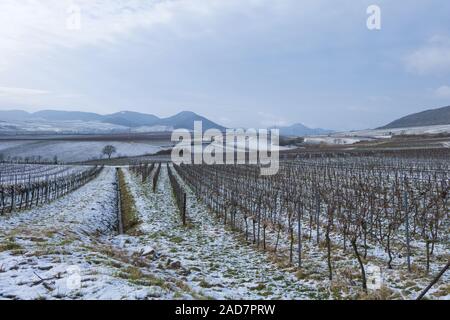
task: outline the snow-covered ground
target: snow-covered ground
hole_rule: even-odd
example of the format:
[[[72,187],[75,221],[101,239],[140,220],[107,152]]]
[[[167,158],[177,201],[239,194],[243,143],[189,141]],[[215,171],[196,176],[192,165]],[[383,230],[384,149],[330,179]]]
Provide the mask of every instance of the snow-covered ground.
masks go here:
[[[0,121],[0,133],[12,134],[23,133],[43,133],[86,134],[121,133],[138,132],[150,132],[171,131],[174,129],[169,126],[143,126],[134,128],[98,121],[83,121],[79,120],[65,121],[53,121],[36,119],[34,120],[28,120],[20,121],[18,120]]]
[[[24,141],[15,141],[11,140],[7,141],[1,141],[0,139],[0,152],[2,152],[5,150],[11,149],[22,146],[29,143],[30,142]]]
[[[349,136],[353,136],[372,137],[376,138],[381,137],[390,137],[394,135],[414,135],[429,134],[450,133],[450,125],[436,125],[432,126],[415,127],[405,128],[382,129],[362,130],[341,133],[337,133],[333,135],[337,136],[342,135]]]
[[[173,298],[175,293],[182,294],[185,289],[179,287],[179,282],[164,270],[159,270],[156,264],[142,247],[135,247],[125,250],[122,245],[128,241],[128,236],[118,236],[115,231],[117,225],[115,177],[114,169],[105,169],[98,178],[77,191],[51,204],[29,211],[18,213],[8,217],[0,217],[0,299],[128,299]]]
[[[102,153],[103,148],[107,145],[112,145],[116,147],[117,153],[113,154],[113,157],[128,156],[135,156],[147,154],[152,154],[160,151],[163,147],[155,143],[149,142],[134,142],[130,141],[124,142],[118,141],[114,142],[108,141],[50,141],[46,140],[26,141],[4,141],[0,140],[0,153],[6,158],[10,157],[33,158],[42,157],[42,159],[52,159],[56,155],[59,161],[68,162],[72,162],[83,161],[105,157]]]
[[[120,133],[139,132],[153,132],[172,131],[174,127],[157,125],[155,126],[143,126],[134,128],[98,121],[83,121],[79,120],[63,121],[36,120],[28,120],[20,121],[18,120],[0,121],[0,133],[7,134],[30,133],[39,133],[90,134]]]
[[[190,198],[189,217],[192,221],[192,228],[183,228],[172,197],[166,168],[163,167],[157,192],[153,195],[148,185],[143,185],[126,171],[126,177],[136,201],[136,205],[142,224],[134,236],[116,235],[115,180],[114,169],[106,169],[99,178],[73,193],[49,205],[0,219],[0,299],[111,299],[230,298],[314,298],[316,291],[312,283],[299,284],[292,273],[277,268],[266,256],[252,248],[244,245],[229,232],[213,220],[203,206]],[[81,289],[75,285],[80,275]]]
[[[278,267],[264,254],[245,244],[230,231],[226,231],[221,224],[215,221],[207,210],[190,195],[188,209],[191,226],[187,228],[183,227],[171,193],[167,170],[163,166],[156,194],[125,170],[130,189],[135,198],[141,224],[138,231],[131,235],[116,235],[117,220],[115,202],[114,169],[107,169],[94,181],[75,192],[47,206],[16,214],[10,217],[0,217],[0,299],[160,299],[225,298],[254,299],[277,298],[308,299],[321,297],[316,289],[314,280],[299,281],[291,271]],[[82,288],[75,285],[79,273]]]
[[[317,283],[314,279],[298,280],[290,268],[280,268],[264,254],[253,247],[244,243],[243,239],[238,238],[234,232],[226,230],[222,224],[214,219],[212,214],[203,204],[199,203],[191,192],[188,193],[188,200],[187,213],[190,223],[190,227],[182,227],[181,218],[173,200],[167,170],[164,165],[161,171],[160,182],[156,193],[152,193],[150,185],[142,185],[138,179],[128,174],[127,178],[130,182],[131,190],[135,198],[142,223],[140,228],[143,235],[127,245],[132,247],[139,246],[145,243],[150,243],[155,250],[163,256],[167,256],[167,264],[179,264],[178,269],[174,271],[174,275],[178,272],[184,282],[196,292],[205,297],[220,299],[308,299],[321,298],[321,293],[317,289]]]
[[[331,287],[327,277],[325,251],[305,240],[304,270],[299,272],[296,268],[275,260],[272,253],[264,253],[245,241],[238,233],[228,229],[186,188],[188,197],[187,214],[190,224],[184,228],[173,198],[166,166],[163,166],[156,192],[152,192],[150,182],[144,183],[129,172],[127,168],[122,168],[127,186],[134,199],[136,212],[140,223],[129,235],[117,235],[117,201],[115,169],[106,167],[99,177],[72,193],[52,203],[31,210],[0,217],[0,299],[195,299],[212,298],[235,299],[313,299],[352,298],[359,287],[358,267],[351,253],[344,254],[335,249],[333,264],[339,269],[338,278]],[[430,280],[431,276],[419,278],[402,270],[385,270],[385,281],[396,294],[396,298],[413,298]],[[429,298],[450,299],[448,278],[447,274],[430,292]],[[369,256],[382,258],[386,253],[374,247],[369,250]],[[446,255],[438,246],[435,255]],[[439,268],[434,263],[432,267],[433,275]]]
[[[287,267],[286,263],[289,258],[289,241],[278,241],[278,234],[272,229],[266,230],[266,241],[268,249],[278,245],[277,256],[277,267],[285,265],[285,270],[295,273],[300,278],[293,281],[298,286],[311,285],[315,288],[314,297],[325,299],[358,299],[362,298],[403,299],[415,299],[430,282],[434,275],[438,274],[448,260],[449,242],[445,239],[435,245],[433,256],[430,262],[430,274],[426,274],[421,266],[425,266],[425,243],[421,241],[411,241],[411,260],[415,271],[410,273],[407,270],[404,249],[395,246],[392,264],[395,268],[389,269],[386,264],[388,255],[378,243],[367,243],[367,258],[364,263],[369,283],[376,278],[380,287],[369,289],[369,297],[362,293],[360,269],[354,254],[347,244],[347,249],[344,253],[342,236],[334,233],[330,233],[332,252],[333,280],[329,282],[326,248],[322,233],[319,246],[315,238],[316,230],[315,226],[311,229],[307,222],[303,221],[302,226],[303,239],[302,244],[302,270]],[[447,272],[429,291],[427,297],[434,299],[450,300],[450,273]],[[180,183],[188,193],[188,198],[195,202],[195,198],[187,185],[179,178]],[[281,239],[289,239],[287,225],[285,230],[281,232]],[[203,221],[211,222],[211,218],[201,216],[199,223]],[[202,208],[199,212],[213,214],[201,205]],[[298,233],[297,225],[294,225],[294,234]],[[273,253],[268,250],[273,259]],[[266,262],[261,261],[260,266]],[[325,225],[326,221],[320,223]]]
[[[376,139],[389,139],[397,135],[416,135],[431,134],[450,133],[450,125],[437,125],[435,126],[414,127],[408,128],[382,129],[373,129],[342,132],[338,132],[327,135],[313,136],[305,138],[305,142],[313,144],[318,144],[322,143],[329,144],[352,144],[363,141],[368,141]]]
[[[332,136],[328,137],[329,136],[325,136],[321,137],[306,137],[305,139],[305,143],[312,144],[322,144],[320,143],[331,144],[344,145],[353,144],[361,141],[363,139],[359,138],[355,137],[356,138],[350,137],[336,137]]]
[[[58,121],[36,120],[30,120],[20,121],[0,121],[0,132],[5,133],[12,133],[41,132],[64,133],[99,133],[122,132],[128,132],[129,128],[128,127],[96,121]]]
[[[87,277],[93,271],[89,268],[88,257],[92,254],[82,248],[98,241],[94,235],[107,235],[114,232],[116,218],[114,204],[115,193],[114,184],[114,176],[111,170],[105,170],[100,177],[77,191],[48,205],[29,211],[19,213],[6,217],[0,217],[0,297],[14,299],[31,299],[48,298],[62,296],[71,296],[68,271],[71,266],[78,266]],[[50,279],[45,281],[41,279]]]

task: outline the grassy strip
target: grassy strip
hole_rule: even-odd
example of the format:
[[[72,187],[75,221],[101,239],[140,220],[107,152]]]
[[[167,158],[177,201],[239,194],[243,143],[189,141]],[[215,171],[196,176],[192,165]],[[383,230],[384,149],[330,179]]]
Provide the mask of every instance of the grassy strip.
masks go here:
[[[18,244],[14,238],[13,237],[9,237],[5,242],[0,244],[0,252],[7,251],[19,250],[22,249],[22,246]]]
[[[140,222],[138,217],[134,199],[126,183],[124,175],[121,168],[120,170],[119,168],[118,175],[120,191],[121,210],[124,232],[129,234],[135,231]]]

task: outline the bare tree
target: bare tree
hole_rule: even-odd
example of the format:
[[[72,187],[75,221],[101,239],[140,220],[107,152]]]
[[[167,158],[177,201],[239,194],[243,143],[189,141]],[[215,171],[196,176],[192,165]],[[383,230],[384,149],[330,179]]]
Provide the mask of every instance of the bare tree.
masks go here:
[[[112,145],[107,145],[103,148],[102,153],[107,156],[108,156],[108,159],[111,159],[111,156],[115,153],[117,152],[116,147],[115,147]]]

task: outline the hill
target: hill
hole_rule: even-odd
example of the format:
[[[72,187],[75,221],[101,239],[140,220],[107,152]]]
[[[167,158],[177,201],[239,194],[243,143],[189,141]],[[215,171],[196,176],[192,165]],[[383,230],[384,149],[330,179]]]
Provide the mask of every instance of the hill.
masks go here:
[[[0,111],[0,120],[3,124],[2,126],[3,130],[15,131],[33,131],[33,128],[40,128],[44,127],[51,132],[53,128],[58,128],[57,132],[64,132],[64,126],[70,127],[72,133],[78,126],[83,133],[92,129],[89,128],[98,126],[106,130],[123,131],[130,130],[138,132],[157,130],[171,130],[181,128],[191,130],[194,128],[194,121],[202,121],[203,125],[203,130],[214,128],[224,131],[226,128],[208,119],[193,112],[188,111],[184,111],[170,117],[164,118],[160,118],[155,115],[135,112],[127,111],[104,115],[88,112],[49,110],[45,110],[32,113],[20,110],[12,110],[10,111]]]
[[[318,128],[310,128],[300,123],[298,123],[290,126],[282,127],[273,127],[280,130],[280,135],[287,136],[302,136],[321,135],[328,134],[333,132],[334,131]]]
[[[406,127],[417,127],[437,125],[445,125],[450,124],[450,106],[440,108],[428,110],[417,113],[411,114],[396,120],[378,129],[408,128]]]

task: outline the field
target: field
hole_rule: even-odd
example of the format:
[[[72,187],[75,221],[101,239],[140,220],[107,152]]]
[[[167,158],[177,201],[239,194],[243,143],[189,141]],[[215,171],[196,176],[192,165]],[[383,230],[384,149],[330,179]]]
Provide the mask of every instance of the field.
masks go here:
[[[118,167],[36,164],[1,164],[3,199],[0,220],[0,298],[7,299],[308,299],[415,299],[449,262],[449,149],[407,151],[339,152],[309,152],[291,153],[282,161],[277,176],[260,177],[258,167],[242,165],[230,166],[178,165],[156,161],[135,162]],[[425,295],[427,299],[450,299],[450,274],[446,271]]]
[[[108,158],[102,153],[102,149],[107,145],[113,145],[116,149],[116,153],[113,154],[113,158],[138,156],[156,153],[166,148],[171,146],[170,138],[165,134],[143,135],[135,134],[118,134],[114,135],[55,135],[29,136],[3,136],[0,140],[0,157],[6,160],[23,161],[51,161],[56,157],[59,162],[70,163]]]

